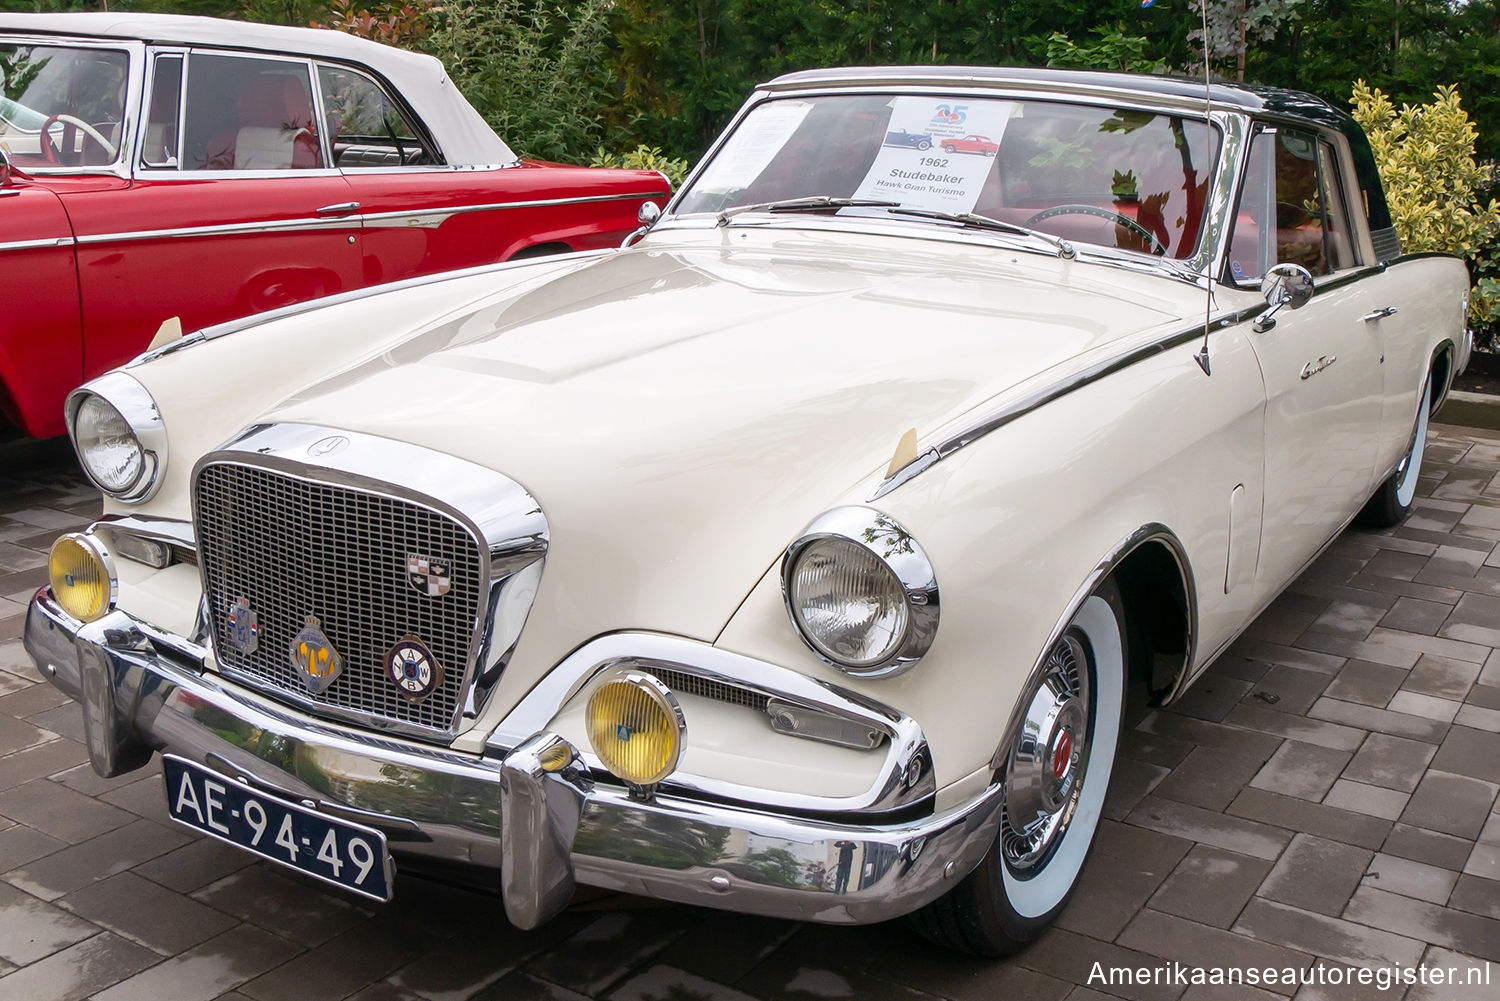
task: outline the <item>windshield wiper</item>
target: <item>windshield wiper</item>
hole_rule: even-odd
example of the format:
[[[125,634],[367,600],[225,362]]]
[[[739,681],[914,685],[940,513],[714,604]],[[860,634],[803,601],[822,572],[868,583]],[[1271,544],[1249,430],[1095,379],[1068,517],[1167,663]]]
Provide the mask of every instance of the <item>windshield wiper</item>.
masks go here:
[[[1010,233],[1039,239],[1053,246],[1061,259],[1071,260],[1076,257],[1076,249],[1069,241],[1040,231],[987,216],[969,212],[962,213],[898,206],[888,210],[893,214],[954,222],[969,227]]]
[[[716,219],[716,226],[722,227],[734,216],[749,212],[816,212],[855,207],[864,208],[896,208],[901,203],[892,201],[819,195],[736,206],[719,212]]]

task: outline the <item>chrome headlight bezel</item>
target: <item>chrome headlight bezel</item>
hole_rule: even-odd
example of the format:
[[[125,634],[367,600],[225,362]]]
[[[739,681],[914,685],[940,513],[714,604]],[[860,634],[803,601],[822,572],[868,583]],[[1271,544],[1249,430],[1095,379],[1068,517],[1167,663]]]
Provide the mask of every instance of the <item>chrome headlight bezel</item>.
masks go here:
[[[927,653],[935,637],[939,622],[939,591],[931,561],[913,537],[891,517],[872,508],[854,505],[832,509],[814,519],[784,554],[781,567],[781,585],[786,612],[799,636],[818,659],[843,673],[864,678],[893,677],[911,668]],[[813,544],[825,539],[838,539],[859,547],[881,562],[899,585],[905,600],[906,621],[904,630],[892,642],[882,657],[872,663],[849,663],[835,659],[810,636],[797,610],[799,598],[794,592],[798,563]]]
[[[163,420],[154,398],[138,380],[123,372],[115,371],[95,379],[70,393],[65,404],[65,419],[69,436],[85,475],[93,485],[107,495],[124,503],[140,503],[149,499],[159,487],[168,456],[168,442]],[[77,420],[81,407],[93,396],[116,411],[128,427],[140,452],[141,470],[129,485],[122,488],[112,488],[101,481],[89,464],[78,439]]]

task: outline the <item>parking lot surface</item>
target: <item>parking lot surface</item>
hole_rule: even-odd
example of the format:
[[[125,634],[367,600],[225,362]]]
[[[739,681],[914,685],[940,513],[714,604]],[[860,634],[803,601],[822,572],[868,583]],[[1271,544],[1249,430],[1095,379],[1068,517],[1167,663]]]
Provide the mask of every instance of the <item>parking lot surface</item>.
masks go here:
[[[103,1001],[361,999],[619,1001],[882,999],[1298,998],[1500,998],[1500,551],[1500,434],[1435,426],[1415,512],[1394,532],[1350,531],[1333,545],[1172,709],[1146,714],[1125,737],[1097,843],[1072,903],[1054,928],[1013,960],[982,963],[926,945],[901,924],[855,929],[793,924],[587,892],[558,920],[531,934],[511,929],[496,898],[401,878],[390,906],[368,906],[176,826],[167,819],[158,766],[106,781],[88,768],[78,708],[41,680],[19,643],[27,600],[46,579],[46,551],[58,532],[87,525],[100,506],[60,443],[0,445],[0,1001],[99,998]],[[1337,986],[1336,967],[1478,968],[1489,985]],[[1323,984],[1224,987],[1192,984],[1191,968],[1298,970]],[[1111,968],[1166,971],[1132,984]]]

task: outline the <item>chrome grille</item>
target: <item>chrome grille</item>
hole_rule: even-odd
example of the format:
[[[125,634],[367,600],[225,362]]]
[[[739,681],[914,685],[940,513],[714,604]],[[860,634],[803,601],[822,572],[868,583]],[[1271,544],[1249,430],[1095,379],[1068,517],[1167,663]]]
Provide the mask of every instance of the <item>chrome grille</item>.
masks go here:
[[[367,490],[311,480],[260,467],[217,461],[201,467],[194,486],[196,533],[217,657],[223,673],[326,715],[436,738],[452,735],[463,694],[484,586],[482,553],[471,532],[453,518],[416,503]],[[409,634],[420,638],[444,669],[441,685],[422,702],[408,702],[384,676],[383,658],[399,638]],[[320,695],[309,694],[291,660],[290,647],[309,616],[315,616],[345,664],[342,674]],[[247,656],[223,641],[229,610],[237,599],[246,598],[258,616],[258,647]],[[451,589],[435,597],[412,586],[407,575],[408,554],[450,561]]]

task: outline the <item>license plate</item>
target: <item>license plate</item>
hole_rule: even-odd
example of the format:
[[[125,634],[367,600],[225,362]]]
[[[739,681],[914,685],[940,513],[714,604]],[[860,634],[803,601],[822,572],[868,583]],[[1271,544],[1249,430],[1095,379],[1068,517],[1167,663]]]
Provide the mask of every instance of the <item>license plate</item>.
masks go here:
[[[279,864],[360,895],[382,901],[390,900],[393,869],[383,832],[330,817],[274,795],[270,795],[174,755],[162,755],[163,771],[170,817],[181,824]]]

